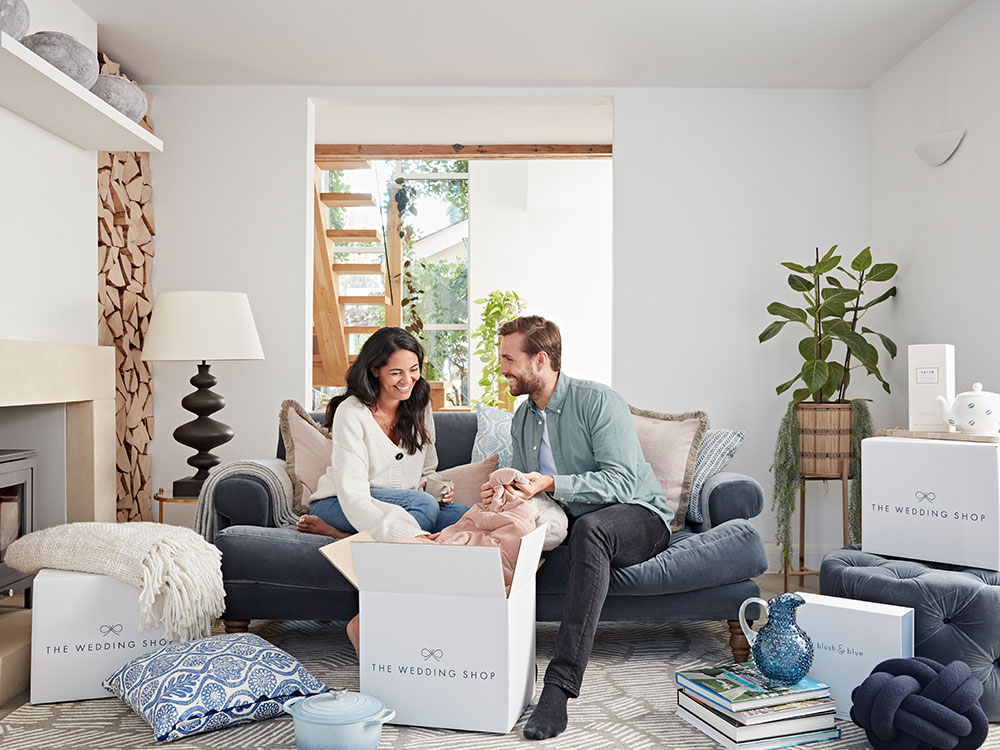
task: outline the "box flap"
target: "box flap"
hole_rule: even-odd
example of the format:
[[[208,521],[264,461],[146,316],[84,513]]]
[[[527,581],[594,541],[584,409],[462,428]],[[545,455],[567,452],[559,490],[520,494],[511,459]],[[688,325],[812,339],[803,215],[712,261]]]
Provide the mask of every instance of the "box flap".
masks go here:
[[[365,531],[326,545],[320,548],[320,552],[338,569],[351,584],[358,588],[358,582],[353,559],[351,544],[354,542],[365,543],[374,541],[373,537]]]
[[[354,545],[352,552],[359,587],[362,591],[370,592],[490,597],[506,598],[499,548],[408,543],[375,543]]]
[[[548,523],[543,524],[522,538],[511,584],[511,593],[516,592],[533,579],[536,574]]]
[[[907,607],[824,595],[798,591],[794,593],[802,597],[807,604],[817,604],[832,607],[872,613],[902,617],[914,611],[911,607]]]

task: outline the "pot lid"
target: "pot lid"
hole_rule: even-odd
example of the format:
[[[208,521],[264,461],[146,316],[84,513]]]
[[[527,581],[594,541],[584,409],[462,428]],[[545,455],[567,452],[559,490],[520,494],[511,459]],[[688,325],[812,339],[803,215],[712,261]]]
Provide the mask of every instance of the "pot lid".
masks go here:
[[[1000,394],[983,390],[983,385],[977,382],[972,385],[972,390],[957,394],[956,398],[983,396],[1000,396]]]
[[[372,718],[381,713],[385,708],[383,702],[368,694],[344,691],[316,694],[298,702],[290,707],[293,717],[319,723],[336,724],[349,724]]]

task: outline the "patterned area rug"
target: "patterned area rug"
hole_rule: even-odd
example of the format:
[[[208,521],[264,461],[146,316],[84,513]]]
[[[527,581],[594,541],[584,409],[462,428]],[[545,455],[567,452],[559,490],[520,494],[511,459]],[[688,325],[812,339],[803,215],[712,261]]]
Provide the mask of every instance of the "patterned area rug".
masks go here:
[[[645,748],[674,748],[678,750],[708,750],[720,747],[673,715],[676,702],[673,671],[708,666],[727,660],[728,631],[723,623],[708,622],[652,625],[628,623],[605,623],[600,628],[580,698],[570,702],[569,728],[563,735],[538,745],[521,737],[525,716],[511,733],[503,736],[385,725],[380,748],[399,750],[490,750],[514,747],[532,747],[538,750],[641,750]],[[228,729],[162,745],[156,742],[149,727],[116,698],[99,700],[21,707],[0,721],[0,747],[4,750],[166,748],[173,750],[215,749],[238,750],[295,750],[293,724],[290,716]],[[341,623],[259,621],[250,629],[296,656],[316,676],[331,687],[358,690],[358,669]],[[841,740],[809,746],[821,750],[869,747],[862,731],[851,723],[837,722],[843,733]],[[538,625],[538,665],[540,676],[552,652],[556,625]],[[992,732],[984,748],[1000,750],[1000,727]]]

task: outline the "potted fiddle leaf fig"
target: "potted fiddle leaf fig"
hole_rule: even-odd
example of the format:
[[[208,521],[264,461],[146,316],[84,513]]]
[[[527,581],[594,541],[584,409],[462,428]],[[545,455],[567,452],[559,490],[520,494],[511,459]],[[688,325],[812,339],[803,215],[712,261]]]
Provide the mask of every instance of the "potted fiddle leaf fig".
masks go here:
[[[873,433],[870,413],[864,399],[847,400],[852,374],[860,371],[877,379],[888,394],[891,388],[879,369],[879,346],[893,359],[898,352],[894,341],[864,324],[872,309],[897,295],[896,287],[880,287],[895,276],[899,266],[893,263],[873,263],[871,251],[867,246],[845,267],[835,245],[821,257],[817,247],[813,264],[781,263],[792,272],[787,279],[788,286],[802,298],[799,307],[775,300],[766,309],[775,318],[757,337],[762,344],[778,335],[786,326],[805,335],[796,344],[803,363],[794,377],[776,386],[777,395],[796,387],[780,428],[774,456],[775,488],[773,508],[777,511],[778,535],[787,572],[791,553],[790,519],[795,507],[795,495],[803,486],[803,477],[854,479],[850,487],[850,538],[855,542],[860,540],[860,441]]]

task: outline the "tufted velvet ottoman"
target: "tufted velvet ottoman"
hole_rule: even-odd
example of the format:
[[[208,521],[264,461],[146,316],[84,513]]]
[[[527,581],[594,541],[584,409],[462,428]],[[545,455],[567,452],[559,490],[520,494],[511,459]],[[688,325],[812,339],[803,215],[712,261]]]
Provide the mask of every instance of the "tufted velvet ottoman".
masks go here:
[[[966,662],[974,675],[985,684],[981,704],[990,722],[1000,721],[1000,573],[979,569],[882,557],[861,551],[858,544],[830,552],[824,558],[820,573],[820,594],[909,607],[914,608],[915,656],[926,657],[945,664],[957,659]]]

